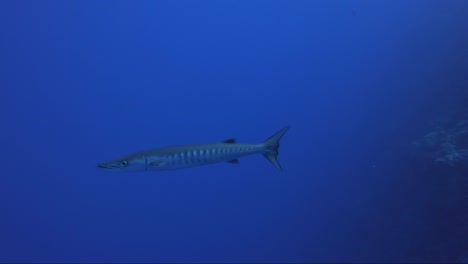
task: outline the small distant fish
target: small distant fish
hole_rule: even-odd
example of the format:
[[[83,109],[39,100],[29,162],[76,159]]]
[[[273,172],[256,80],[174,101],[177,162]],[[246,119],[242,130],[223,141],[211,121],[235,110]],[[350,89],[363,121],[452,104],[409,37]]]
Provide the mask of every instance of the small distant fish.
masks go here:
[[[277,168],[283,170],[277,159],[279,145],[279,141],[289,128],[289,126],[280,130],[260,144],[243,144],[237,143],[235,138],[228,139],[217,143],[173,146],[158,148],[129,154],[113,160],[98,164],[97,168],[125,171],[160,171],[181,169],[222,162],[227,162],[235,164],[239,163],[238,159],[245,156],[256,154],[261,154]]]

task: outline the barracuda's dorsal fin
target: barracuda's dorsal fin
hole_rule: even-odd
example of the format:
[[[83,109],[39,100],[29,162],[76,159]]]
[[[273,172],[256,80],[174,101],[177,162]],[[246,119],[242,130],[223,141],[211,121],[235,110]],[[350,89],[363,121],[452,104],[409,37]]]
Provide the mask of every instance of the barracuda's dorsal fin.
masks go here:
[[[227,161],[228,163],[237,164],[239,163],[239,160],[238,159],[235,159]]]
[[[238,139],[234,138],[229,138],[231,139],[227,139],[220,142],[228,144],[232,144],[236,143],[236,140]]]

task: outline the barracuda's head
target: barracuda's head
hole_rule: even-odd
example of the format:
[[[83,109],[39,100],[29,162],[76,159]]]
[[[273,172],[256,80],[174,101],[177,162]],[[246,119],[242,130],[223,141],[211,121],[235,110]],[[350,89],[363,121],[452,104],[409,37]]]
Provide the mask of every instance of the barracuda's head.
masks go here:
[[[101,163],[97,165],[97,168],[114,170],[123,171],[145,171],[147,168],[147,162],[145,156],[142,154],[131,154],[133,155],[129,155],[121,157],[116,159]]]

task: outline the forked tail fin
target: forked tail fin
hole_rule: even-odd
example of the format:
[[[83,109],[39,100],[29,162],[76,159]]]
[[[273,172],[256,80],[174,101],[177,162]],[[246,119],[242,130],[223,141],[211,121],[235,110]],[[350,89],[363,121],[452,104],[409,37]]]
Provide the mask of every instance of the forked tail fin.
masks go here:
[[[265,147],[264,157],[268,160],[277,168],[281,170],[282,170],[281,166],[277,160],[279,144],[280,140],[290,127],[291,126],[287,126],[280,130],[263,142],[263,144]]]

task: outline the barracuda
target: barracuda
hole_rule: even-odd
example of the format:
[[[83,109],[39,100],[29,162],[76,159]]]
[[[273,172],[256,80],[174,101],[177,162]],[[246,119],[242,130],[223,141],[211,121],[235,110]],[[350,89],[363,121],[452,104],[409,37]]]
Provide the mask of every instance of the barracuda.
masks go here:
[[[243,144],[237,143],[235,138],[225,140],[220,142],[208,144],[200,144],[173,146],[159,148],[142,151],[123,156],[97,165],[98,168],[125,171],[159,171],[180,169],[222,162],[239,163],[238,159],[245,156],[256,154],[261,154],[277,168],[282,169],[277,159],[278,154],[279,142],[282,137],[290,127],[285,127],[260,144]]]

